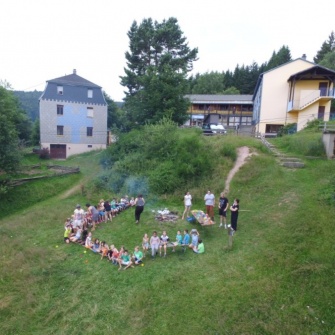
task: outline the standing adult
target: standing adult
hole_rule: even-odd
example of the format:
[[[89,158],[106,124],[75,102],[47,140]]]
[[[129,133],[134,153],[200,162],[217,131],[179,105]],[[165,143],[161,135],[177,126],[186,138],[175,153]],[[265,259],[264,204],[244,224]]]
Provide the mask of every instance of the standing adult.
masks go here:
[[[230,208],[231,212],[231,226],[234,231],[238,230],[237,229],[237,224],[239,208],[239,199],[235,198],[233,204]]]
[[[223,191],[220,195],[218,207],[219,209],[220,220],[220,224],[219,227],[222,227],[224,221],[224,228],[227,229],[227,227],[226,214],[228,209],[229,203],[228,198],[226,197],[224,192]]]
[[[78,203],[74,211],[74,217],[73,226],[74,228],[81,227],[82,227],[82,225],[85,213],[84,211]]]
[[[189,192],[186,192],[184,198],[184,204],[185,208],[182,216],[182,221],[184,218],[186,213],[187,217],[189,217],[190,210],[192,205],[192,197]]]
[[[209,217],[214,221],[214,213],[215,197],[213,193],[212,193],[209,189],[207,193],[204,197],[206,208],[206,212]]]
[[[139,194],[135,200],[135,218],[136,224],[138,224],[140,220],[141,213],[142,213],[144,209],[145,201],[142,194]]]
[[[98,223],[99,219],[99,212],[96,207],[88,203],[86,205],[89,215],[90,214],[92,221],[93,226],[92,231],[94,231],[97,223]]]
[[[110,200],[106,200],[104,203],[105,217],[105,222],[107,223],[108,220],[112,221],[112,216],[111,212],[112,210],[111,205],[109,201]]]

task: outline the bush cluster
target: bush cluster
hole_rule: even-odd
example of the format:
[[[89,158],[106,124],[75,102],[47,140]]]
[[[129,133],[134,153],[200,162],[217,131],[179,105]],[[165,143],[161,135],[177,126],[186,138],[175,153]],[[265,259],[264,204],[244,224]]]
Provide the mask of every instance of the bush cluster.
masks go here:
[[[158,124],[144,126],[141,130],[135,130],[118,136],[118,141],[107,149],[101,160],[104,171],[96,180],[96,184],[109,190],[115,193],[126,193],[132,194],[141,193],[145,195],[149,192],[160,195],[172,192],[185,186],[195,184],[197,179],[209,174],[213,169],[213,153],[206,145],[200,132],[194,129],[179,129],[175,123],[165,118]]]

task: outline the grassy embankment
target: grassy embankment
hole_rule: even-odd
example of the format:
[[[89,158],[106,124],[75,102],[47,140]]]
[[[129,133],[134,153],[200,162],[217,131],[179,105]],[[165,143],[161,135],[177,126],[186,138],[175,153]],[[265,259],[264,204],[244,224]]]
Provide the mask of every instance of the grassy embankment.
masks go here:
[[[4,217],[0,222],[1,267],[0,282],[0,334],[168,334],[172,333],[197,334],[334,334],[334,291],[334,207],[320,200],[329,184],[329,177],[334,169],[334,161],[306,160],[306,168],[298,170],[290,170],[279,166],[274,157],[262,149],[258,140],[230,136],[222,138],[205,138],[217,151],[217,169],[207,180],[199,181],[199,187],[190,190],[194,198],[194,208],[203,209],[203,194],[210,186],[218,196],[233,162],[222,157],[223,151],[246,144],[258,154],[251,157],[235,176],[230,187],[229,200],[239,196],[241,209],[233,250],[228,250],[226,231],[214,227],[200,227],[180,220],[176,223],[157,223],[151,210],[166,208],[182,211],[182,194],[171,195],[161,199],[149,199],[140,226],[135,226],[132,209],[122,213],[110,223],[101,226],[93,235],[119,246],[123,244],[131,250],[140,243],[143,233],[166,229],[173,240],[178,229],[198,227],[206,247],[205,255],[195,255],[191,251],[170,253],[166,259],[145,260],[145,266],[119,272],[116,267],[91,252],[84,253],[84,248],[78,245],[64,245],[62,239],[64,220],[73,210],[76,203],[95,202],[106,193],[92,190],[86,178],[99,172],[97,161],[99,154],[77,156],[63,164],[80,165],[82,173],[53,182],[43,181],[34,186],[21,186],[13,191],[12,215]],[[78,183],[85,184],[86,196],[80,190],[66,198],[59,196]],[[15,204],[23,201],[28,203],[23,209]]]

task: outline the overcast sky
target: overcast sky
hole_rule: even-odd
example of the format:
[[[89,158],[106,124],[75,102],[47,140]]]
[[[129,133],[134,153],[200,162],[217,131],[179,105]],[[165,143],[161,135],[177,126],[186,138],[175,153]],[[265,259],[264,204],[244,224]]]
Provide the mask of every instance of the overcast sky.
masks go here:
[[[269,2],[262,0],[233,0],[229,1],[215,0],[169,0],[165,1],[153,0],[131,0],[125,1],[98,0],[2,0],[0,8],[0,80],[7,80],[15,90],[44,90],[46,81],[72,73],[73,69],[77,69],[77,74],[102,87],[114,101],[121,101],[124,96],[124,88],[120,84],[119,76],[124,75],[125,53],[128,49],[129,41],[127,34],[134,19],[139,25],[145,17],[159,22],[170,17],[176,17],[191,49],[197,47],[199,60],[194,63],[193,73],[234,70],[237,65],[250,65],[254,61],[260,65],[269,60],[273,52],[278,50],[284,45],[289,47],[293,59],[299,58],[305,53],[310,62],[335,28],[334,12],[330,1],[324,4],[312,1],[288,0]]]

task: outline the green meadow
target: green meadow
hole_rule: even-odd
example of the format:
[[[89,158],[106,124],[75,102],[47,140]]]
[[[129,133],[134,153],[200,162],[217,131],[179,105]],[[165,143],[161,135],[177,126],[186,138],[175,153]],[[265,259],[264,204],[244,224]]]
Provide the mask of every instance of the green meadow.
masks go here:
[[[198,228],[205,245],[205,255],[196,255],[190,250],[172,253],[170,249],[166,258],[158,257],[152,261],[148,254],[142,266],[120,271],[106,260],[77,244],[63,243],[64,222],[72,213],[76,204],[97,203],[100,198],[119,197],[96,187],[93,179],[101,170],[99,163],[100,151],[73,157],[59,164],[80,167],[81,173],[27,183],[17,187],[1,198],[0,218],[0,334],[8,335],[49,334],[65,335],[94,334],[200,334],[208,335],[273,334],[277,335],[316,334],[335,334],[335,198],[335,161],[322,158],[311,159],[302,154],[301,146],[308,146],[315,138],[292,135],[290,141],[294,142],[296,137],[299,146],[289,145],[286,138],[273,140],[274,144],[289,154],[298,155],[305,163],[304,169],[289,169],[281,166],[273,155],[257,139],[229,135],[202,139],[217,152],[214,171],[189,190],[193,197],[193,209],[204,209],[203,196],[209,187],[217,198],[225,186],[225,180],[234,163],[231,152],[242,146],[248,146],[253,154],[235,175],[230,185],[229,201],[238,196],[240,200],[239,222],[232,249],[228,248],[227,230],[218,228],[218,216],[216,212],[216,225],[206,227],[180,220],[183,209],[183,192],[174,192],[160,197],[149,194],[139,226],[135,224],[133,208],[128,209],[106,224],[100,224],[93,236],[119,247],[123,245],[132,252],[135,246],[140,244],[144,233],[167,231],[173,241],[178,230]],[[180,218],[176,223],[156,221],[154,212],[165,208],[179,212]],[[36,158],[27,154],[26,163],[36,164]]]

